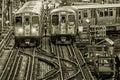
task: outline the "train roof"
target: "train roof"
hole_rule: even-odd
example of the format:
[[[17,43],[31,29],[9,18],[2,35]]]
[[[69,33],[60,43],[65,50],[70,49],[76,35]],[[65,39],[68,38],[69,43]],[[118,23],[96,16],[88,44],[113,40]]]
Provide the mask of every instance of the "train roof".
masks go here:
[[[26,2],[16,13],[16,14],[23,13],[28,13],[26,12],[30,13],[28,12],[32,13],[41,14],[42,4],[42,2],[38,1],[28,1],[30,2]]]
[[[72,6],[73,8],[78,9],[85,9],[98,8],[98,9],[101,8],[115,8],[113,7],[117,8],[115,7],[120,7],[120,3],[118,4],[99,4],[87,5],[82,5]]]
[[[73,12],[74,14],[75,10],[75,9],[70,6],[65,6],[57,8],[56,8],[50,11],[52,12],[49,13],[59,12],[64,11]]]

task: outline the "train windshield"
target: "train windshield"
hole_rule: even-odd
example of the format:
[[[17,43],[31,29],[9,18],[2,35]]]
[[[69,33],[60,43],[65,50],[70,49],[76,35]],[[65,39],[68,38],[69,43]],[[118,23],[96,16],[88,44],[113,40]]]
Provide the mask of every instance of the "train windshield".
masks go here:
[[[16,25],[22,25],[22,17],[18,16],[20,17],[16,17]]]
[[[54,25],[58,25],[59,23],[59,16],[57,15],[53,15],[52,18],[52,24]]]
[[[26,25],[30,25],[30,21],[28,16],[25,16],[24,20],[25,18],[24,23]]]
[[[33,16],[32,19],[32,24],[34,25],[35,24],[39,24],[39,20],[38,16]]]
[[[64,23],[66,22],[66,15],[61,15],[61,22]]]
[[[68,15],[68,18],[69,22],[75,22],[75,16],[73,15]]]

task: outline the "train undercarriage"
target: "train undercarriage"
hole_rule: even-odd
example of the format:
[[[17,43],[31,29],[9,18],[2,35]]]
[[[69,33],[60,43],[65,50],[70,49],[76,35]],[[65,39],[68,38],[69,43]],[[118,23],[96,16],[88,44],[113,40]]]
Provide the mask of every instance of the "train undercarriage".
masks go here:
[[[29,38],[23,37],[15,37],[15,46],[18,47],[35,47],[39,46],[40,42],[40,38],[36,37],[27,37]]]
[[[52,35],[51,38],[51,42],[55,44],[73,44],[71,43],[75,42],[75,36],[73,35]]]

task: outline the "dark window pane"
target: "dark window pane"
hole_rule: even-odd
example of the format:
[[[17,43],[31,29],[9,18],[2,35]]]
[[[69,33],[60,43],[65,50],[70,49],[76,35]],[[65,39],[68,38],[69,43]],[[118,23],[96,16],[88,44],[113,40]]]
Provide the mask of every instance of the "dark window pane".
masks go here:
[[[30,25],[30,23],[29,16],[25,16],[24,19],[24,24],[26,25]]]
[[[113,11],[109,11],[109,16],[113,16]]]
[[[33,16],[32,19],[32,24],[39,24],[39,20],[38,16]]]
[[[75,16],[73,15],[69,15],[68,18],[70,22],[74,22],[75,20]]]
[[[16,24],[20,24],[19,25],[21,24],[22,26],[22,17],[16,17]]]
[[[59,23],[59,16],[57,15],[53,15],[52,18],[52,24],[54,25],[58,25]]]
[[[106,10],[105,12],[105,16],[108,16],[108,12]]]
[[[104,13],[103,15],[103,12],[100,12],[100,17],[103,17]]]
[[[107,15],[108,17],[108,9],[105,9],[104,13],[106,17]]]

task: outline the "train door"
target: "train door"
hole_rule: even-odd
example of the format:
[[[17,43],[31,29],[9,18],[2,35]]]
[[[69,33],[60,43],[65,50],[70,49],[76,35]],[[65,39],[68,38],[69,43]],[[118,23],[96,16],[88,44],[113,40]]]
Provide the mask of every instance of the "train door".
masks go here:
[[[24,24],[25,36],[30,36],[30,17],[28,16],[24,16]]]
[[[66,32],[66,21],[67,23],[66,19],[67,21],[66,17],[67,19],[66,15],[61,15],[61,16],[60,20],[61,18],[60,23],[61,28],[60,26],[61,31],[60,29],[61,33],[62,34],[66,34],[67,30]]]

